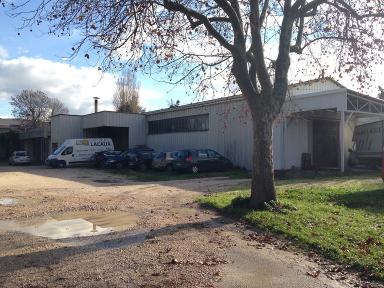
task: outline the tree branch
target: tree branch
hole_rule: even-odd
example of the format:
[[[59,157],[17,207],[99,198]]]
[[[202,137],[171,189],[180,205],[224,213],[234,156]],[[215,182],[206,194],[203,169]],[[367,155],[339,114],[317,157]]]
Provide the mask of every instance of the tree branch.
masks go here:
[[[263,8],[262,9],[259,20],[259,24],[261,27],[263,22],[264,22],[268,8],[269,4],[269,0],[264,0]]]
[[[209,34],[213,36],[221,45],[231,52],[235,50],[235,47],[226,40],[212,25],[208,18],[200,13],[185,6],[181,4],[168,0],[164,0],[164,7],[169,10],[172,11],[176,12],[180,12],[186,15],[187,16],[194,18],[202,22],[203,24],[206,28]]]

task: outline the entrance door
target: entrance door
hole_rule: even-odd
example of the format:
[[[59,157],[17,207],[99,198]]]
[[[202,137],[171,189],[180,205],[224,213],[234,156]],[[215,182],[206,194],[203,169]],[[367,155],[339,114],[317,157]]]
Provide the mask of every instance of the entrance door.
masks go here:
[[[339,142],[339,122],[335,121],[317,120],[313,120],[313,163],[315,167],[320,168],[338,168]]]

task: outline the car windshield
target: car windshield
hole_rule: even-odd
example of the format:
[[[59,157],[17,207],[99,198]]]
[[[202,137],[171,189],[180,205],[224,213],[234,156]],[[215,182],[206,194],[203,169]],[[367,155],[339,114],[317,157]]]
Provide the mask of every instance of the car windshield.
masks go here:
[[[54,151],[53,154],[53,155],[57,155],[61,153],[61,152],[67,147],[63,145],[61,146]]]
[[[27,153],[24,151],[19,151],[21,152],[16,152],[16,156],[27,156]]]

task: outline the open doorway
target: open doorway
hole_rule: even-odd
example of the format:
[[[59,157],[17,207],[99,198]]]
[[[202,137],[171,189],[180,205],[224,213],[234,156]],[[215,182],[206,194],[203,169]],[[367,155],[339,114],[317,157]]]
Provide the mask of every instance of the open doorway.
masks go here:
[[[313,120],[313,163],[315,167],[320,168],[337,168],[339,160],[339,122],[337,121],[317,120]]]
[[[119,127],[104,126],[100,127],[90,128],[84,129],[84,137],[87,138],[111,138],[113,142],[115,149],[116,150],[123,151],[128,149],[129,145],[129,128],[127,127]]]

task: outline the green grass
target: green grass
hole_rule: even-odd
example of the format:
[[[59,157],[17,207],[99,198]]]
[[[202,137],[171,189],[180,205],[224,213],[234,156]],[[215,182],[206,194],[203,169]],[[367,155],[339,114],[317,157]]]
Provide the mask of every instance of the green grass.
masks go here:
[[[325,256],[343,264],[350,264],[359,269],[369,271],[373,278],[384,280],[384,185],[377,175],[367,174],[369,175],[342,177],[327,177],[317,180],[309,180],[277,181],[279,207],[287,207],[281,211],[273,211],[269,210],[255,211],[247,208],[244,204],[250,197],[249,188],[243,188],[233,191],[213,195],[200,198],[201,203],[220,210],[228,214],[243,218],[251,224],[261,229],[285,236],[306,249],[312,249]]]
[[[229,171],[217,172],[202,172],[197,174],[177,172],[160,171],[154,170],[143,171],[139,171],[128,169],[109,169],[105,170],[116,174],[125,175],[129,180],[140,181],[144,181],[148,182],[159,181],[180,180],[201,178],[212,177],[227,177],[231,179],[237,179],[248,178],[250,177],[249,173],[245,170],[239,169],[234,169]]]
[[[8,161],[4,160],[1,160],[0,163],[0,167],[3,166],[9,166],[9,165]]]

